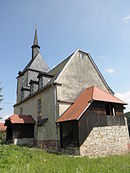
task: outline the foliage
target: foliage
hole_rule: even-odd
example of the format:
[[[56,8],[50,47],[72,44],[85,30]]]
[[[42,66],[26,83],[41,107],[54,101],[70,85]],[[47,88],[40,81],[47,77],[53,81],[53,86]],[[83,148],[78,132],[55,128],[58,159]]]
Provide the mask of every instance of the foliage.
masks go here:
[[[4,130],[0,130],[0,144],[4,144],[6,139],[6,132]]]
[[[2,110],[1,106],[1,102],[3,99],[3,95],[1,95],[1,92],[2,88],[0,86],[0,112]],[[0,83],[1,85],[1,81]],[[0,118],[1,120],[1,116]]]
[[[129,136],[130,134],[130,112],[126,112],[128,113],[125,113],[125,117],[127,118],[128,127],[129,131]]]
[[[130,112],[126,112],[128,113],[125,113],[125,115],[127,119],[128,124],[130,125]]]
[[[35,173],[129,173],[130,171],[130,156],[129,154],[118,156],[113,156],[101,158],[90,159],[86,157],[77,157],[65,155],[59,155],[48,153],[46,151],[38,149],[30,149],[26,147],[20,147],[12,145],[0,145],[0,172],[5,173]]]

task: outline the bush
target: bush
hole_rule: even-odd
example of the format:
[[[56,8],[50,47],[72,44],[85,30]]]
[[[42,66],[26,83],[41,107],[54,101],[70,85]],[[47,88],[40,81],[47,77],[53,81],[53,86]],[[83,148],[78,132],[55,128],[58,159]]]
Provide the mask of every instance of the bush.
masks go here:
[[[127,118],[128,127],[129,133],[130,136],[130,112],[126,112],[128,113],[125,113],[125,117]]]
[[[3,130],[1,130],[0,133],[0,144],[4,144],[6,140],[6,132]]]

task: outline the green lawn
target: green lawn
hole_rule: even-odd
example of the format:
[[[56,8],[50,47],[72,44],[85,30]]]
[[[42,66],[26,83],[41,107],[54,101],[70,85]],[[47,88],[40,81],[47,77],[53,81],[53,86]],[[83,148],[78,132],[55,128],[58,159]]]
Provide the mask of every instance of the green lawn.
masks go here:
[[[46,152],[42,150],[36,150],[25,147],[20,147],[12,145],[0,145],[0,173],[130,173],[130,154],[118,156],[105,157],[103,158],[90,159],[86,157],[79,158],[67,156],[68,155],[61,155],[51,154]]]

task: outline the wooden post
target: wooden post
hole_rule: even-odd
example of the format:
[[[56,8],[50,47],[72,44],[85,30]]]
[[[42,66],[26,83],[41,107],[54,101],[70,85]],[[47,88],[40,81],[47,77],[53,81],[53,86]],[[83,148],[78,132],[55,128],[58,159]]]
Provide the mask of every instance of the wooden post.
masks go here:
[[[63,142],[62,129],[62,124],[60,122],[60,147],[63,148]]]

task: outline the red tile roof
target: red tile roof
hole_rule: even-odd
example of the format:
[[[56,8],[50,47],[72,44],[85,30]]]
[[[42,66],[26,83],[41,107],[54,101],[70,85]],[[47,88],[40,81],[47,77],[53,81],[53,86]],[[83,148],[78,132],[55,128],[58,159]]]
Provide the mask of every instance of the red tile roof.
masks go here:
[[[6,131],[6,129],[7,127],[3,125],[5,124],[0,122],[0,131]]]
[[[60,122],[72,120],[78,120],[82,115],[84,111],[88,108],[92,101],[100,101],[107,102],[116,103],[120,104],[125,105],[126,103],[122,101],[113,95],[110,95],[112,94],[106,92],[101,89],[98,88],[94,86],[92,86],[88,88],[83,91],[79,97],[75,100],[74,104],[71,104],[73,105],[69,107],[57,121],[57,123]]]
[[[10,120],[12,124],[19,124],[32,123],[34,124],[35,122],[31,115],[25,115],[13,114],[15,115],[11,115],[10,117],[5,120],[5,124],[7,120]]]

